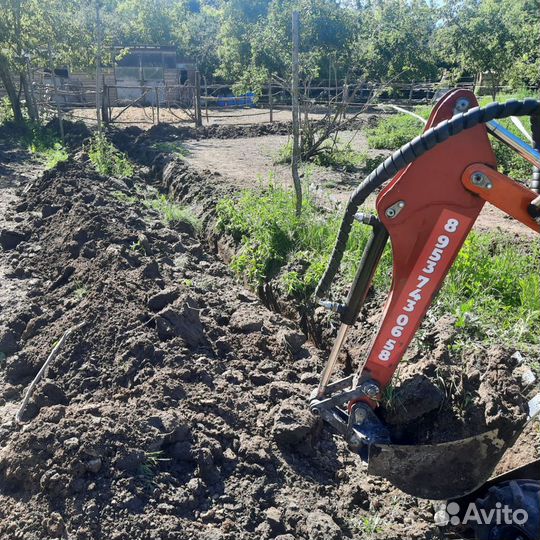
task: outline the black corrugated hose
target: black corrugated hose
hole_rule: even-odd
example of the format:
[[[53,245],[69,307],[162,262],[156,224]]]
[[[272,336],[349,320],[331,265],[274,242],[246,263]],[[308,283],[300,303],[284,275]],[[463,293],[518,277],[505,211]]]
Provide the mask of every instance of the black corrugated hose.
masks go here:
[[[409,164],[437,145],[467,129],[472,128],[481,123],[486,123],[492,120],[506,118],[512,116],[531,116],[531,125],[540,132],[540,102],[533,99],[527,99],[522,101],[512,100],[502,103],[492,103],[485,107],[475,107],[464,113],[458,114],[429,129],[396,151],[366,177],[351,196],[347,205],[330,260],[326,269],[315,291],[315,295],[320,298],[327,292],[339,268],[356,213],[359,207],[373,191],[395,175]]]

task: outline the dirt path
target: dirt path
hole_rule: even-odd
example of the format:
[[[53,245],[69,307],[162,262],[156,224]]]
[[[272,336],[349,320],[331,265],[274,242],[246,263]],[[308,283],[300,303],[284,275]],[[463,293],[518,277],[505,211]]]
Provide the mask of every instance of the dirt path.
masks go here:
[[[280,149],[290,140],[288,136],[273,135],[253,138],[244,138],[220,140],[210,139],[195,141],[187,141],[183,144],[189,153],[185,158],[186,162],[198,169],[220,173],[227,182],[239,189],[262,186],[271,182],[286,186],[291,185],[290,166],[275,163]],[[368,172],[348,173],[325,167],[309,165],[303,169],[305,179],[318,189],[322,189],[330,198],[339,201],[346,201],[355,187]],[[475,224],[475,230],[488,231],[497,230],[524,238],[536,238],[536,233],[487,203]],[[365,136],[361,131],[351,132],[340,132],[340,140],[351,143],[352,148],[359,153],[366,153],[370,157],[389,154],[384,151],[370,150]],[[374,207],[376,197],[371,197],[366,203],[367,208]]]
[[[281,149],[290,141],[290,137],[285,135],[272,135],[262,137],[221,140],[209,139],[197,141],[186,141],[184,145],[188,153],[185,159],[190,164],[199,169],[219,172],[240,189],[273,182],[284,185],[290,185],[290,165],[276,163]],[[352,183],[357,181],[355,175],[315,165],[309,165],[302,170],[309,182],[319,185],[341,198],[346,197]],[[339,140],[345,143],[349,143],[356,152],[374,157],[388,154],[385,152],[369,150],[365,135],[358,131],[345,131],[340,133]]]
[[[15,192],[34,181],[40,173],[42,167],[32,159],[30,154],[22,149],[13,147],[9,142],[0,140],[0,232],[0,243],[3,248],[13,241],[5,231],[10,231],[16,228],[11,218],[14,208],[20,203],[20,198]],[[10,328],[1,325],[4,316],[17,306],[26,303],[29,285],[26,280],[19,279],[22,269],[17,270],[16,261],[8,261],[6,257],[0,257],[0,364],[5,361],[5,354],[13,351],[14,344],[13,335]],[[16,409],[16,403],[4,403],[0,401],[0,426],[13,417]]]

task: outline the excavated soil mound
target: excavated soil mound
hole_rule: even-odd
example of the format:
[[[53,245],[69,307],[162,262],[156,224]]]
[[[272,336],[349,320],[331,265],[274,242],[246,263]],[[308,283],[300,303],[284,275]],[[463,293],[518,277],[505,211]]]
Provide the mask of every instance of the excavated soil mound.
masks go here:
[[[0,349],[3,353],[0,368],[0,538],[32,540],[55,538],[115,540],[148,539],[295,539],[330,540],[370,533],[381,538],[436,538],[430,504],[402,494],[384,481],[365,476],[365,466],[306,412],[306,400],[323,362],[295,325],[262,306],[254,296],[237,285],[225,266],[201,244],[190,223],[165,224],[159,214],[139,203],[125,202],[146,184],[142,177],[126,182],[97,175],[85,164],[69,162],[40,176],[5,217],[1,232],[0,264],[9,266],[8,280],[17,285],[21,298],[0,296]],[[13,420],[26,388],[66,330],[74,327],[42,380],[38,383],[19,424]]]

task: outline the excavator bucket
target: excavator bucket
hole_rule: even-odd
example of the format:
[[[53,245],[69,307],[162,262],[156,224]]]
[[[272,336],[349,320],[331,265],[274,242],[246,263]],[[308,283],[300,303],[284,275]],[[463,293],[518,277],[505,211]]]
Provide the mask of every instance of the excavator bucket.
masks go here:
[[[419,445],[373,444],[369,448],[368,473],[385,478],[401,490],[413,496],[426,499],[445,500],[460,497],[476,489],[489,479],[510,442],[500,438],[496,429],[482,434],[464,439],[439,444]]]
[[[403,491],[416,497],[435,500],[446,500],[460,498],[478,489],[489,480],[505,451],[513,445],[527,424],[540,415],[540,392],[528,401],[528,421],[519,429],[507,438],[503,438],[496,429],[468,438],[438,444],[424,445],[406,445],[373,443],[369,445],[368,458],[368,473],[383,477]]]

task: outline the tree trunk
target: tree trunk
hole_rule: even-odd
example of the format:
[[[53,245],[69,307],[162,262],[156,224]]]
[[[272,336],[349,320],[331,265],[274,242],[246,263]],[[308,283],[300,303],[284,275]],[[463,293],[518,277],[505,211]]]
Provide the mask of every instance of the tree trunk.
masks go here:
[[[492,77],[491,86],[491,96],[494,102],[495,100],[496,102],[497,86],[495,81]]]
[[[296,215],[300,217],[302,209],[302,189],[301,182],[298,170],[300,155],[300,128],[299,130],[300,115],[298,94],[299,76],[299,13],[295,10],[292,14],[292,37],[293,41],[292,64],[292,100],[293,144],[292,161],[291,165],[293,180],[296,196]]]
[[[25,97],[26,107],[30,120],[34,122],[39,122],[39,117],[31,88],[30,87],[31,82],[28,79],[25,73],[20,73],[20,80],[21,84]]]
[[[22,114],[19,97],[12,78],[8,60],[6,56],[0,53],[0,78],[6,90],[10,102],[14,117],[14,121],[18,124],[23,124],[24,120]]]

